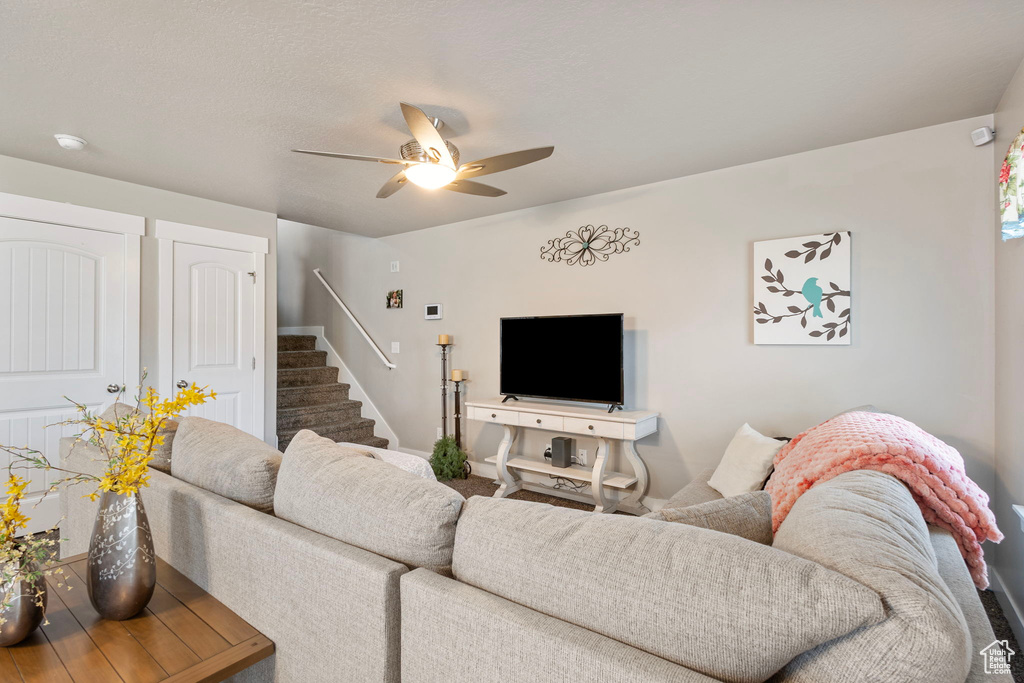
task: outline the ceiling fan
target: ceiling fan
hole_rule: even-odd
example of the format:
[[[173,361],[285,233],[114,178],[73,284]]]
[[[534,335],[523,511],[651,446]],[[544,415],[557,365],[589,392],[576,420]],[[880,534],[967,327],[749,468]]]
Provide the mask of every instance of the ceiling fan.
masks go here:
[[[414,137],[400,147],[401,159],[396,159],[297,149],[291,151],[302,153],[337,158],[400,165],[405,167],[386,182],[377,194],[377,198],[387,198],[399,190],[409,181],[426,189],[442,189],[487,197],[505,196],[505,191],[469,179],[514,168],[547,158],[553,153],[554,147],[545,147],[519,151],[482,159],[459,166],[460,153],[457,147],[443,138],[439,132],[445,126],[440,119],[428,116],[420,109],[406,103],[400,103],[404,118]]]

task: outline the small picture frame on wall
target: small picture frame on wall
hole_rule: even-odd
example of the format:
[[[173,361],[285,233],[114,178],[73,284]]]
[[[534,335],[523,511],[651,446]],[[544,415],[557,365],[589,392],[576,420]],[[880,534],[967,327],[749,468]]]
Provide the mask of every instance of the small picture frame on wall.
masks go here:
[[[438,320],[442,319],[442,305],[438,303],[433,304],[426,304],[424,308],[424,316],[426,320]]]
[[[387,292],[387,299],[386,308],[391,309],[401,309],[403,306],[403,290],[395,290]]]

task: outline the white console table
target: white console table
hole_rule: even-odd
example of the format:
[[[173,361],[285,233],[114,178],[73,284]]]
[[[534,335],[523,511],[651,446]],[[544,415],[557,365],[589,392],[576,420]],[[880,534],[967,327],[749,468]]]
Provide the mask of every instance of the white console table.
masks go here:
[[[596,512],[610,513],[617,509],[637,513],[644,511],[639,505],[648,488],[648,472],[635,447],[635,441],[656,432],[658,413],[642,411],[621,411],[609,413],[603,408],[576,407],[537,402],[513,401],[502,403],[500,399],[466,402],[468,419],[499,424],[505,429],[497,454],[484,460],[496,465],[501,484],[494,497],[504,497],[525,487],[519,471],[539,473],[590,483]],[[598,447],[591,467],[573,465],[567,468],[555,467],[546,461],[525,457],[510,457],[511,447],[522,429],[534,429],[597,438]],[[624,453],[633,470],[633,474],[606,471],[609,440],[622,441]],[[609,501],[605,494],[605,488],[624,490],[632,489],[629,495],[618,503]]]

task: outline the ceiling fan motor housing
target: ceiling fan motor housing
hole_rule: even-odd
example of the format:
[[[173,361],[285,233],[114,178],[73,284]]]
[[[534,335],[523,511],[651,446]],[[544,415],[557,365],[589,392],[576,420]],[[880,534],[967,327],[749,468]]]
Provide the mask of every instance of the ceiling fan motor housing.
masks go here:
[[[434,162],[435,160],[427,155],[418,141],[412,139],[401,146],[400,151],[402,159],[413,161],[428,162]],[[458,148],[449,141],[445,139],[445,143],[454,161],[455,167],[459,167],[460,154]]]

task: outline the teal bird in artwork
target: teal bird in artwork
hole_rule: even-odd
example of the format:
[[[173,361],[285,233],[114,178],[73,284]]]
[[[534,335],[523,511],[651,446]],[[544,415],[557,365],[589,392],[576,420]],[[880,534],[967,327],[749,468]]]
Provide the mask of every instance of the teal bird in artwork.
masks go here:
[[[820,306],[822,300],[823,290],[817,283],[817,277],[811,277],[806,280],[802,287],[801,293],[808,302],[813,305],[813,311],[812,315],[819,318],[823,317]]]

